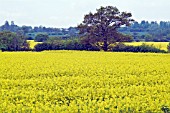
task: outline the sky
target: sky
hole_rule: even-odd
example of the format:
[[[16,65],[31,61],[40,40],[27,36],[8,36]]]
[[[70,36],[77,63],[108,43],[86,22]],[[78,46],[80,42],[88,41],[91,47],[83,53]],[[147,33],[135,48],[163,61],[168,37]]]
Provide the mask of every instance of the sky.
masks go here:
[[[94,12],[101,6],[116,6],[119,10],[120,12],[124,11],[131,12],[132,14],[132,18],[140,22],[141,20],[154,21],[170,21],[170,1],[168,0],[0,0],[0,25],[4,24],[6,20],[10,22],[10,21],[14,21],[15,23],[16,24],[20,26],[24,25],[31,26],[38,26],[42,25],[43,26],[50,27],[63,28],[74,27],[81,23],[83,20],[84,15],[89,13],[90,12]]]

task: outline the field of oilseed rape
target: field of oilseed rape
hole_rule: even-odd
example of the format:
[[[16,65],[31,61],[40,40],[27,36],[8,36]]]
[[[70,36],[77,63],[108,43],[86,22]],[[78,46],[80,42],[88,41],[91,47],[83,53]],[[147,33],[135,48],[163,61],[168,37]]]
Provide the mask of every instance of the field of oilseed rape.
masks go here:
[[[0,52],[0,113],[140,113],[163,113],[162,109],[166,112],[170,107],[170,54],[138,53],[124,53],[102,52],[69,51],[47,51],[45,52]]]

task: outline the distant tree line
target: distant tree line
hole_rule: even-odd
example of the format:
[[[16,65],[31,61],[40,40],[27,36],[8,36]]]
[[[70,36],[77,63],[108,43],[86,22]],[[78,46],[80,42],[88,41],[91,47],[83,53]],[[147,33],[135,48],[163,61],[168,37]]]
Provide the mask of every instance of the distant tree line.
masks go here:
[[[159,23],[155,21],[149,22],[144,20],[139,23],[140,22],[134,22],[131,26],[127,27],[123,27],[119,29],[119,31],[124,33],[131,34],[134,39],[134,41],[141,41],[152,42],[150,41],[157,42],[170,42],[170,22],[159,21],[161,22]]]
[[[62,28],[54,28],[48,27],[48,28],[44,26],[35,26],[37,27],[28,26],[22,25],[24,26],[19,26],[14,23],[14,21],[10,21],[12,22],[10,24],[7,20],[4,25],[0,26],[0,31],[9,31],[13,32],[18,33],[18,32],[22,34],[29,40],[34,40],[37,34],[46,34],[50,37],[62,37],[64,39],[71,38],[69,37],[74,37],[78,36],[79,32],[78,34],[78,29],[76,27]]]
[[[121,27],[117,30],[120,31],[122,33],[127,34],[132,36],[134,42],[135,41],[143,41],[150,42],[148,41],[157,42],[170,42],[170,22],[160,21],[159,23],[155,21],[153,21],[149,22],[144,20],[140,22],[136,22],[136,20],[131,26]],[[25,26],[19,26],[15,25],[14,21],[10,21],[12,22],[10,24],[7,20],[4,25],[0,26],[0,31],[9,31],[17,33],[19,32],[25,36],[27,40],[36,40],[35,37],[40,34],[45,34],[49,36],[47,37],[60,37],[63,39],[69,39],[73,37],[77,37],[81,35],[79,35],[79,30],[77,27],[61,28],[53,28],[41,26],[37,27]]]

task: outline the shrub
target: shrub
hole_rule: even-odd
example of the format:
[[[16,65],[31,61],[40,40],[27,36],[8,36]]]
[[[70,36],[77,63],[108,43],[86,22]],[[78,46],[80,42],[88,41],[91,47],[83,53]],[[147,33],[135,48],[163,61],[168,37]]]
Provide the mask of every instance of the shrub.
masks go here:
[[[119,43],[115,45],[112,49],[112,51],[121,52],[147,52],[162,53],[166,53],[166,51],[162,50],[161,50],[157,48],[152,45],[149,45],[143,44],[140,46],[126,46],[126,45],[122,43]]]
[[[47,42],[38,44],[35,46],[35,51],[51,50],[82,50],[95,51],[99,51],[100,49],[89,44],[82,44],[77,40],[68,40],[66,41],[56,41],[52,43]]]
[[[48,34],[37,34],[35,37],[35,41],[38,42],[43,42],[47,41],[48,37],[49,38]]]
[[[170,113],[170,109],[166,106],[162,106],[161,110],[165,113]]]
[[[168,51],[169,53],[170,51],[170,41],[167,47]]]
[[[41,43],[39,44],[38,44],[34,47],[36,51],[38,51],[49,50],[50,48],[50,44],[48,43]]]

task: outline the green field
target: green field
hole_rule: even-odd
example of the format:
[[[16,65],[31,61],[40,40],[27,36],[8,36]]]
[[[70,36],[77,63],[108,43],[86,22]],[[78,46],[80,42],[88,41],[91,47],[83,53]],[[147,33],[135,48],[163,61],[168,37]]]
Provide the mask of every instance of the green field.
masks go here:
[[[46,51],[42,52],[0,52],[0,112],[3,113],[103,113],[107,112],[112,113],[163,113],[160,109],[164,106],[170,107],[170,54],[136,53],[124,53],[102,52],[71,51],[70,51]]]

